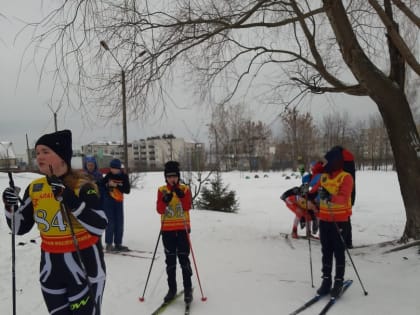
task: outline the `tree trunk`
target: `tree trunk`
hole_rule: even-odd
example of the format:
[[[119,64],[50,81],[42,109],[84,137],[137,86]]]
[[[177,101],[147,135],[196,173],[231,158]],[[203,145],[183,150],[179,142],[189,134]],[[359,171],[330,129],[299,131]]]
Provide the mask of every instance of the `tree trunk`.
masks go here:
[[[346,14],[345,9],[341,1],[331,0],[323,0],[325,10],[337,39],[344,60],[360,84],[367,90],[370,97],[377,105],[383,119],[388,135],[394,156],[396,168],[407,219],[402,241],[409,238],[420,239],[420,157],[418,153],[420,140],[408,102],[402,86],[388,77],[370,61],[359,44]]]
[[[396,169],[406,213],[407,221],[402,239],[406,240],[409,238],[420,239],[420,164],[415,145],[419,143],[419,138],[408,102],[404,94],[398,87],[390,87],[389,84],[383,84],[383,87],[373,88],[370,97],[375,101],[382,116],[386,127],[394,156]]]

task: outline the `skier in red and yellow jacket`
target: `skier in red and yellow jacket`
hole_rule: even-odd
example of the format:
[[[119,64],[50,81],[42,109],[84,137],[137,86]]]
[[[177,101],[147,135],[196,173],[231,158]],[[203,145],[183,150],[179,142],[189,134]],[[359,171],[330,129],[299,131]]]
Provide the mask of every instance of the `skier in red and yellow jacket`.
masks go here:
[[[171,300],[175,297],[177,291],[176,274],[176,262],[177,256],[182,270],[184,292],[184,299],[186,303],[192,302],[192,281],[191,283],[192,270],[189,258],[190,250],[189,234],[191,229],[189,212],[192,200],[191,192],[188,186],[180,183],[180,176],[179,163],[175,161],[170,161],[165,164],[164,174],[166,185],[159,187],[157,194],[157,211],[161,216],[161,225],[162,241],[165,249],[167,280],[169,288],[168,292],[164,299],[165,303]]]
[[[322,296],[331,292],[331,296],[336,297],[340,294],[343,285],[345,269],[345,244],[346,234],[348,231],[349,218],[352,213],[352,204],[351,196],[353,188],[353,179],[351,175],[343,170],[343,155],[339,148],[335,147],[326,153],[325,158],[327,162],[324,166],[324,172],[321,176],[318,186],[318,193],[320,201],[319,210],[319,218],[320,222],[319,227],[322,252],[322,283],[317,292]],[[334,285],[332,289],[332,273],[333,257],[335,257],[335,272]]]

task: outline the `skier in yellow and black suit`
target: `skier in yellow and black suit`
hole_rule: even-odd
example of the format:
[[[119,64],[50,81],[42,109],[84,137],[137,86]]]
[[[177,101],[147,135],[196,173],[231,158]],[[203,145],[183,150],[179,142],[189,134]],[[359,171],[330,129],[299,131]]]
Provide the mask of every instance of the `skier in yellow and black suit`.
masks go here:
[[[41,240],[40,282],[43,295],[49,313],[56,315],[99,315],[105,283],[106,273],[103,251],[100,240],[100,235],[104,232],[107,222],[105,214],[101,208],[96,186],[80,173],[73,171],[70,164],[72,155],[71,134],[70,130],[65,130],[42,136],[37,142],[35,147],[38,165],[41,172],[47,176],[32,181],[25,191],[22,204],[18,206],[18,194],[10,187],[3,192],[3,200],[5,204],[7,222],[11,227],[12,207],[16,209],[14,213],[15,233],[19,235],[29,232],[36,222],[40,232]],[[72,231],[77,241],[74,241]],[[85,279],[88,274],[89,280]],[[67,221],[69,217],[71,224]]]

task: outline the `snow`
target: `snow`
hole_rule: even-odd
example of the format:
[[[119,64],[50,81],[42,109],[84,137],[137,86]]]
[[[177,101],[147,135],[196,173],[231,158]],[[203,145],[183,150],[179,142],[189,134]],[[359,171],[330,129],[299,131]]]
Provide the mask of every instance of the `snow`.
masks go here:
[[[288,314],[312,296],[320,283],[321,255],[319,241],[311,241],[314,289],[311,285],[308,240],[292,240],[293,249],[283,236],[291,231],[293,216],[279,197],[287,189],[299,184],[300,178],[285,179],[284,174],[291,172],[259,173],[259,178],[254,178],[255,173],[223,173],[224,183],[237,192],[240,208],[236,214],[199,210],[193,210],[191,214],[192,229],[191,239],[204,295],[208,301],[201,301],[202,296],[195,272],[193,277],[194,301],[191,307],[191,314],[213,315],[218,314],[227,315]],[[338,303],[331,309],[330,314],[418,314],[420,307],[418,294],[420,267],[420,257],[417,246],[391,253],[383,253],[395,245],[380,246],[380,242],[396,240],[402,235],[405,222],[405,214],[396,173],[361,171],[357,173],[357,195],[352,217],[354,246],[373,244],[367,247],[350,249],[350,253],[365,288],[369,294],[365,296],[356,274],[347,255],[346,277],[355,281]],[[163,248],[160,241],[143,302],[138,301],[143,293],[151,260],[106,254],[107,279],[102,310],[103,315],[130,314],[149,314],[160,304],[167,289]],[[145,250],[153,252],[158,238],[160,223],[155,208],[157,187],[163,184],[163,173],[143,173],[139,187],[125,197],[125,230],[124,243],[131,248]],[[16,237],[16,243],[25,242],[25,246],[16,246],[16,258],[17,314],[28,315],[47,314],[41,294],[38,280],[39,258],[39,238],[37,229],[33,228],[29,234]],[[12,314],[12,292],[11,238],[4,216],[0,216],[0,314]],[[15,184],[24,189],[37,174],[22,173],[14,174]],[[164,311],[167,315],[183,313],[183,302],[181,297]],[[323,300],[301,314],[317,314],[327,300]],[[7,173],[0,173],[1,190],[8,185]],[[178,268],[179,287],[183,286]]]

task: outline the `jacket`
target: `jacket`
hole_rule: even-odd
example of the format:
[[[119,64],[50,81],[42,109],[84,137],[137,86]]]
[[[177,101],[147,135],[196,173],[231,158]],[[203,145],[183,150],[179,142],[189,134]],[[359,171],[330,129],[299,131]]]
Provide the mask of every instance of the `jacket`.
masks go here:
[[[15,220],[16,234],[21,235],[29,232],[35,223],[39,229],[42,242],[41,249],[46,252],[53,253],[63,253],[76,251],[72,237],[70,226],[65,220],[60,204],[55,198],[50,185],[48,183],[46,177],[42,177],[31,182],[24,193],[23,204],[15,211]],[[100,209],[100,204],[97,192],[92,184],[80,182],[78,186],[74,191],[81,204],[77,209],[67,209],[80,250],[89,247],[98,242],[100,236],[105,230],[107,223],[107,219],[104,211]],[[12,216],[10,212],[6,212],[6,217],[10,227]]]
[[[320,220],[328,221],[332,222],[333,221],[339,222],[348,220],[352,213],[351,194],[353,187],[353,178],[350,174],[342,170],[334,172],[330,175],[327,173],[323,173],[319,182],[319,185],[328,191],[331,195],[331,199],[328,203],[324,200],[320,200],[319,215]]]
[[[190,220],[189,211],[191,208],[191,192],[188,186],[183,184],[178,184],[176,187],[179,187],[184,193],[184,197],[179,198],[173,190],[175,187],[171,187],[170,185],[166,185],[159,187],[157,195],[157,211],[161,216],[161,230],[163,231],[190,230]],[[172,193],[172,198],[168,205],[162,199],[164,194]]]

